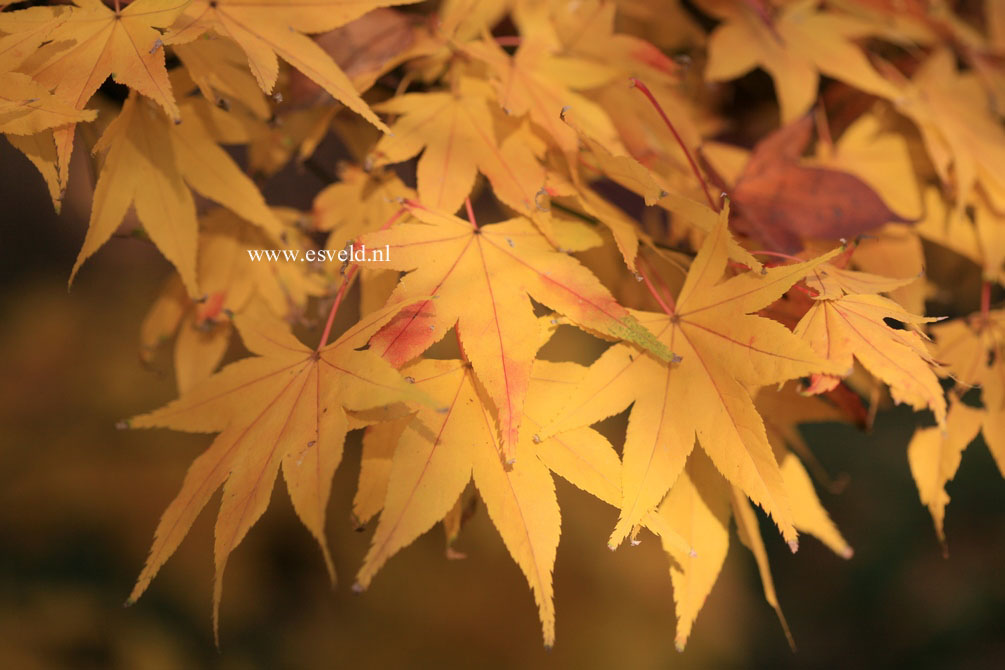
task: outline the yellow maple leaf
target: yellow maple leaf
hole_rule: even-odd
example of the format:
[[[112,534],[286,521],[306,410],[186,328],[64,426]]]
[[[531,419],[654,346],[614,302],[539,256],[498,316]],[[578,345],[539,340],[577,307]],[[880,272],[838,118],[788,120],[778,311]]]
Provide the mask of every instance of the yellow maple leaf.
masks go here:
[[[578,90],[594,88],[609,82],[613,72],[585,60],[551,55],[546,41],[531,39],[523,42],[515,55],[511,56],[492,40],[485,39],[463,45],[462,50],[472,57],[485,62],[497,76],[494,81],[498,103],[507,114],[519,116],[528,115],[535,124],[545,130],[559,148],[564,152],[575,153],[578,147],[576,133],[560,120],[559,114],[566,106],[576,110],[580,122],[590,134],[610,146],[619,146],[617,134],[606,112]]]
[[[363,100],[347,75],[321,47],[304,34],[325,32],[345,24],[374,8],[408,3],[415,0],[309,0],[293,3],[276,0],[193,0],[163,41],[167,44],[185,44],[198,38],[210,30],[235,42],[245,51],[251,70],[263,91],[271,94],[278,77],[278,56],[318,84],[336,99],[383,131],[389,130]]]
[[[234,101],[242,104],[258,118],[264,120],[269,118],[271,111],[268,103],[256,80],[247,67],[247,61],[243,52],[237,44],[225,39],[202,39],[183,44],[176,44],[171,47],[207,101],[218,106],[229,107]]]
[[[958,72],[953,54],[948,49],[938,49],[924,62],[896,102],[897,109],[914,121],[920,131],[933,164],[944,184],[954,184],[956,214],[960,213],[970,200],[974,187],[979,184],[992,193],[1005,193],[1005,180],[1000,167],[1005,161],[1005,134],[998,118],[986,104],[987,96],[975,74]]]
[[[808,110],[816,98],[820,74],[835,78],[863,91],[889,99],[898,96],[898,88],[886,80],[871,66],[863,53],[851,40],[876,34],[879,28],[854,16],[818,10],[819,0],[803,0],[786,4],[774,18],[767,17],[755,11],[751,3],[729,0],[699,0],[698,4],[724,21],[709,37],[709,62],[705,72],[706,80],[717,81],[734,79],[760,65],[772,76],[780,105],[782,126],[791,122]]]
[[[989,450],[1004,478],[1005,476],[1005,357],[1003,347],[1005,340],[1005,312],[997,309],[937,324],[931,328],[935,343],[934,355],[946,368],[956,382],[964,388],[979,386],[981,390],[981,400],[984,407],[981,429]],[[934,438],[925,436],[925,445],[931,450]],[[949,438],[943,434],[942,441]]]
[[[128,601],[134,603],[183,539],[197,516],[220,487],[224,491],[215,531],[215,583],[213,605],[214,634],[218,635],[218,613],[222,590],[222,578],[229,556],[266,509],[281,467],[295,510],[320,545],[332,580],[336,577],[323,530],[333,475],[341,459],[344,438],[349,426],[346,410],[365,410],[407,400],[424,398],[389,365],[372,352],[359,350],[370,336],[402,308],[401,302],[363,319],[331,344],[312,350],[295,338],[287,326],[258,305],[234,319],[245,345],[255,356],[233,363],[163,408],[131,419],[129,426],[139,428],[163,427],[191,432],[220,432],[211,446],[191,464],[180,491],[161,517],[148,558]]]
[[[498,199],[525,215],[535,214],[537,193],[545,186],[545,172],[531,148],[533,144],[526,137],[506,138],[500,143],[488,102],[493,94],[487,83],[463,76],[452,92],[412,93],[399,96],[376,107],[381,111],[401,115],[392,127],[393,134],[382,137],[373,152],[377,166],[404,161],[423,151],[417,166],[417,187],[420,201],[432,207],[455,213],[473,189],[476,172],[480,172],[488,178]]]
[[[31,135],[56,126],[93,120],[97,116],[95,111],[77,109],[60,98],[52,94],[43,86],[26,75],[14,72],[0,73],[0,132],[16,135]]]
[[[550,472],[534,455],[532,442],[526,438],[516,447],[516,460],[511,467],[504,467],[491,404],[479,387],[469,363],[454,360],[424,360],[401,370],[447,411],[420,409],[414,421],[405,427],[391,461],[386,498],[370,549],[357,576],[357,589],[366,588],[375,573],[388,558],[446,516],[472,477],[492,520],[513,557],[527,577],[540,610],[545,646],[554,644],[554,614],[552,572],[560,531],[559,509]]]
[[[795,644],[786,620],[780,606],[771,573],[767,555],[756,514],[750,503],[738,487],[734,486],[730,488],[733,514],[737,528],[737,534],[742,544],[750,550],[755,559],[761,580],[765,598],[775,611],[790,646],[794,650]]]
[[[720,223],[702,247],[689,272],[675,306],[663,314],[636,311],[638,319],[683,360],[669,365],[624,343],[612,346],[595,362],[581,385],[571,394],[565,413],[542,432],[541,437],[606,418],[632,404],[624,452],[621,515],[608,544],[615,548],[661,500],[683,468],[696,439],[721,472],[771,515],[794,550],[796,533],[779,469],[748,389],[801,376],[832,367],[778,323],[750,314],[773,302],[833,253],[805,263],[741,275],[719,283],[727,264],[728,208],[720,215]]]
[[[972,442],[980,430],[984,413],[979,409],[965,405],[962,401],[954,400],[950,407],[944,428],[936,427],[917,429],[907,449],[909,466],[918,488],[921,500],[930,510],[938,538],[945,548],[945,536],[944,529],[945,509],[950,499],[944,487],[955,475],[960,463],[963,450]]]
[[[905,403],[917,410],[928,408],[934,412],[937,422],[943,424],[946,418],[946,400],[934,371],[935,364],[918,326],[938,319],[912,315],[892,300],[874,294],[853,294],[834,299],[818,299],[795,327],[795,335],[811,345],[816,352],[834,362],[845,375],[850,374],[855,358],[873,375],[889,385],[891,395],[896,402]],[[839,379],[835,376],[820,380],[816,391],[832,389]],[[884,322],[887,317],[903,323],[910,330],[895,330]]]
[[[673,559],[670,569],[677,619],[675,645],[679,651],[683,651],[695,621],[719,575],[729,549],[729,525],[731,514],[730,487],[707,457],[700,451],[694,451],[688,459],[686,467],[674,484],[659,508],[659,513],[671,527],[678,531],[693,548],[693,552],[682,552],[664,540],[664,548]]]
[[[282,318],[305,308],[307,297],[323,294],[324,285],[319,275],[310,273],[303,263],[251,262],[247,250],[274,247],[277,243],[262,231],[223,208],[216,208],[200,218],[199,252],[197,262],[199,293],[195,300],[189,297],[178,275],[172,275],[150,309],[141,326],[141,358],[149,363],[160,344],[174,336],[173,364],[179,392],[183,393],[210,376],[220,363],[231,340],[231,316],[243,312],[257,297],[266,304],[273,315]],[[285,248],[304,250],[309,242],[291,226],[284,226],[281,235]]]
[[[399,367],[427,349],[457,323],[460,340],[477,376],[498,409],[498,420],[504,453],[512,460],[518,439],[533,357],[539,345],[535,338],[536,322],[530,297],[567,316],[575,325],[611,337],[635,342],[667,361],[673,354],[620,305],[594,275],[573,258],[556,250],[528,219],[520,218],[481,227],[416,203],[404,203],[415,221],[398,224],[390,229],[363,236],[360,244],[375,249],[387,249],[389,257],[384,263],[361,263],[408,272],[392,295],[392,301],[418,296],[437,296],[412,306],[373,337],[372,348]],[[554,223],[568,250],[578,250],[595,246],[600,240],[584,225],[558,219]]]
[[[166,68],[160,33],[156,28],[167,28],[187,6],[189,0],[138,0],[119,10],[110,8],[100,0],[76,0],[76,5],[65,20],[59,15],[60,24],[46,36],[50,42],[23,65],[26,72],[76,109],[83,109],[91,97],[108,77],[157,102],[172,119],[179,120],[180,113],[173,96]],[[55,129],[61,187],[65,189],[75,132],[75,123]]]
[[[795,384],[791,383],[780,389],[764,389],[756,396],[756,406],[764,420],[767,434],[781,468],[784,485],[792,504],[795,528],[803,533],[807,533],[817,538],[843,559],[852,558],[853,551],[832,520],[820,500],[803,460],[815,468],[815,473],[826,481],[826,474],[802,438],[797,426],[807,423],[840,421],[843,417],[840,412],[817,396],[797,393]]]
[[[87,234],[70,277],[70,283],[83,263],[110,238],[132,206],[148,234],[167,259],[175,265],[190,295],[199,296],[195,262],[197,234],[196,206],[189,187],[219,202],[270,233],[278,235],[280,224],[254,184],[237,166],[225,151],[215,143],[194,114],[185,113],[186,122],[177,126],[134,93],[126,101],[119,115],[108,127],[95,147],[95,152],[108,151],[96,185]]]
[[[14,11],[7,11],[0,13],[0,72],[7,72],[16,70],[48,40],[51,33],[70,17],[71,9],[67,7],[36,6]]]

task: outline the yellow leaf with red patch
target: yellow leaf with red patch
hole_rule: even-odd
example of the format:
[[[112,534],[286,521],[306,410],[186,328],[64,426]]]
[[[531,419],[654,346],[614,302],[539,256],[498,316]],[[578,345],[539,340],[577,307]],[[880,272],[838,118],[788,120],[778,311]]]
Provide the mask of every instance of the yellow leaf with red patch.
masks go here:
[[[514,459],[534,355],[539,345],[532,298],[569,318],[575,325],[614,338],[631,341],[653,352],[657,360],[669,360],[673,354],[620,305],[592,273],[570,256],[557,250],[528,219],[519,218],[482,227],[413,202],[405,203],[414,220],[361,238],[361,244],[376,249],[387,249],[389,260],[361,265],[408,271],[392,295],[392,301],[431,295],[435,297],[408,308],[374,336],[371,349],[399,367],[423,352],[456,324],[459,340],[474,368],[474,372],[497,408],[502,447],[507,460]],[[588,248],[600,241],[581,224],[556,220],[552,223],[569,250]]]

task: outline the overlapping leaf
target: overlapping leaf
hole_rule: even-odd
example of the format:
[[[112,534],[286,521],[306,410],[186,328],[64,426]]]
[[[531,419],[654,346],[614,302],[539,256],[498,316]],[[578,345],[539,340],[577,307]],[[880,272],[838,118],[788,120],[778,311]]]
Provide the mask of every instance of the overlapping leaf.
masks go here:
[[[562,151],[574,153],[578,144],[575,133],[561,122],[558,115],[564,107],[570,106],[576,110],[583,125],[591,135],[611,146],[618,146],[617,134],[606,112],[577,90],[597,87],[608,82],[614,72],[589,61],[552,55],[547,40],[530,39],[525,41],[512,57],[493,41],[484,40],[464,45],[464,51],[473,57],[485,62],[495,74],[495,86],[498,103],[507,114],[520,116],[528,115],[533,122],[545,131]]]
[[[779,323],[749,314],[771,303],[827,258],[740,276],[719,283],[727,264],[727,208],[692,266],[674,309],[666,314],[637,312],[639,319],[683,359],[670,365],[623,343],[609,348],[594,365],[582,384],[571,396],[567,410],[542,435],[592,423],[614,414],[633,403],[624,452],[621,515],[609,542],[616,547],[651,509],[655,508],[683,469],[696,438],[718,469],[773,517],[786,540],[795,548],[796,533],[781,475],[748,389],[834,368],[811,351]]]
[[[189,297],[178,275],[172,275],[150,309],[141,326],[140,353],[142,359],[149,364],[161,343],[175,336],[173,363],[179,392],[183,393],[209,376],[219,365],[230,342],[232,330],[229,315],[241,313],[257,298],[265,304],[273,315],[281,317],[304,310],[308,296],[320,295],[325,288],[318,275],[309,273],[303,263],[252,262],[247,251],[271,247],[277,243],[258,229],[221,207],[200,218],[201,230],[199,244],[198,269],[199,293],[195,300]],[[288,248],[303,251],[307,241],[290,226],[284,226],[282,236]]]
[[[81,111],[108,76],[157,102],[172,119],[180,120],[180,113],[172,92],[165,64],[164,49],[160,47],[162,34],[156,28],[168,28],[185,8],[189,0],[136,0],[116,12],[100,0],[78,0],[68,16],[54,13],[53,20],[59,24],[45,36],[49,43],[30,58],[23,67],[39,84],[54,90],[54,95]],[[61,186],[65,188],[75,133],[75,123],[59,127],[55,132]]]
[[[531,148],[534,144],[518,131],[499,143],[489,102],[492,96],[491,88],[481,81],[464,76],[452,92],[417,93],[403,95],[379,106],[378,110],[401,115],[392,128],[393,134],[385,136],[378,142],[375,151],[376,165],[401,162],[423,152],[417,167],[418,198],[428,206],[455,213],[472,190],[477,170],[489,178],[496,196],[503,202],[526,215],[534,215],[537,193],[545,186],[545,172]]]
[[[398,367],[420,354],[457,324],[459,339],[480,381],[497,409],[501,442],[508,461],[515,457],[532,362],[538,346],[532,298],[568,317],[576,325],[612,337],[633,342],[654,353],[657,359],[669,360],[673,354],[620,305],[587,269],[569,256],[556,250],[528,219],[517,219],[481,227],[411,201],[405,204],[415,221],[362,237],[361,245],[388,250],[389,261],[382,266],[409,272],[392,295],[392,301],[431,295],[436,299],[425,300],[405,310],[373,338],[372,349]],[[597,238],[582,224],[554,221],[566,249],[581,249],[597,244]]]
[[[26,75],[14,72],[0,73],[0,132],[16,135],[31,135],[53,127],[93,120],[97,114],[93,111],[76,109],[58,97],[49,93],[47,89]]]
[[[854,357],[871,373],[887,384],[895,401],[905,403],[918,410],[929,408],[934,412],[937,421],[941,424],[946,420],[946,400],[934,371],[934,362],[918,325],[938,320],[911,314],[889,298],[871,294],[853,294],[834,299],[817,300],[793,331],[818,353],[838,366],[842,376],[851,373]],[[826,391],[836,386],[838,376],[817,376],[813,391]],[[906,329],[895,329],[886,324],[885,319],[892,319],[905,325]]]
[[[222,576],[230,554],[265,510],[281,467],[296,513],[321,545],[332,580],[335,573],[323,531],[332,477],[341,459],[343,443],[348,426],[347,410],[366,410],[418,397],[416,391],[394,369],[372,352],[358,350],[371,335],[402,308],[401,302],[363,319],[332,344],[314,351],[299,342],[285,325],[259,306],[234,319],[246,347],[257,355],[232,364],[161,409],[132,419],[129,425],[139,428],[163,427],[192,432],[220,432],[210,447],[192,463],[181,489],[160,520],[148,559],[129,600],[137,599],[184,538],[198,514],[217,490],[223,487],[223,497],[216,524],[215,547],[214,631],[218,630],[218,610],[222,592]]]
[[[278,56],[282,58],[319,85],[335,98],[383,131],[388,129],[362,99],[349,78],[324,50],[304,34],[328,31],[344,24],[374,8],[411,2],[413,0],[368,0],[362,1],[330,0],[308,0],[291,4],[278,0],[193,0],[172,30],[163,40],[168,44],[186,44],[211,30],[238,43],[247,55],[249,65],[263,91],[271,94],[278,77]]]
[[[850,15],[819,11],[819,0],[805,0],[789,3],[775,16],[755,10],[759,3],[730,0],[700,0],[699,4],[724,21],[711,35],[709,41],[709,63],[705,75],[707,79],[715,81],[732,79],[742,75],[759,65],[772,74],[784,123],[792,122],[808,109],[816,98],[820,74],[827,75],[867,92],[886,98],[896,98],[899,89],[878,74],[861,50],[851,40],[881,33],[881,29]]]
[[[280,224],[253,183],[212,139],[194,113],[185,113],[186,123],[176,126],[143,99],[133,94],[125,103],[119,115],[108,127],[95,148],[97,152],[108,151],[96,185],[87,235],[71,275],[71,281],[83,263],[110,238],[132,206],[148,234],[167,259],[174,264],[191,296],[198,296],[195,261],[197,232],[196,207],[189,187],[219,202],[269,232],[278,235]]]
[[[386,560],[447,515],[472,477],[492,520],[532,588],[540,613],[546,646],[554,643],[554,613],[552,572],[560,531],[559,510],[550,473],[534,453],[533,443],[526,437],[515,448],[516,459],[511,467],[504,467],[491,401],[484,395],[469,363],[453,360],[423,360],[401,370],[447,411],[421,409],[415,419],[405,426],[391,460],[386,497],[373,541],[357,577],[357,588],[364,589]]]

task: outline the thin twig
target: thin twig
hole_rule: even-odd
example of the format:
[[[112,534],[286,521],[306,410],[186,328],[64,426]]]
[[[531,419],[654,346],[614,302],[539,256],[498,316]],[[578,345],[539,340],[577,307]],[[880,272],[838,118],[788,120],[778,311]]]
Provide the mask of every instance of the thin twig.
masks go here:
[[[636,78],[632,77],[629,84],[644,94],[660,115],[684,153],[693,173],[700,184],[703,190],[710,207],[715,211],[719,211],[719,206],[712,197],[706,180],[700,171],[690,151],[684,142],[682,138],[660,104],[645,84]]]

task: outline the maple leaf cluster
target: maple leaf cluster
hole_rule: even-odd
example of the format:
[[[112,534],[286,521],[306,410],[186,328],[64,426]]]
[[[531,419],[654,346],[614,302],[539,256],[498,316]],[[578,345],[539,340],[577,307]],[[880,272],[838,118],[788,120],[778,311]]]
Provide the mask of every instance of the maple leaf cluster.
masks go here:
[[[548,647],[556,637],[552,575],[561,526],[555,474],[619,510],[607,547],[656,535],[667,553],[677,615],[676,645],[682,649],[728,553],[731,525],[757,562],[767,599],[781,617],[755,507],[767,514],[793,552],[808,534],[848,559],[853,552],[821,504],[810,473],[821,470],[797,427],[808,422],[845,421],[865,428],[888,399],[927,413],[935,424],[917,429],[905,458],[943,544],[947,484],[979,432],[1005,473],[1005,309],[992,309],[991,294],[1005,279],[1005,3],[987,0],[974,16],[955,13],[944,0],[696,0],[692,2],[449,0],[416,11],[407,0],[76,0],[72,3],[16,3],[0,13],[0,130],[40,171],[57,211],[66,192],[73,152],[97,165],[87,234],[69,279],[122,227],[140,228],[175,269],[141,325],[141,356],[148,361],[170,340],[180,398],[127,424],[218,435],[192,465],[164,514],[130,601],[140,597],[218,489],[223,491],[215,532],[214,631],[228,557],[267,508],[280,470],[296,512],[319,543],[333,582],[336,574],[324,532],[331,488],[348,432],[362,429],[362,461],[352,513],[359,525],[378,519],[353,588],[364,591],[389,559],[439,522],[454,543],[477,496],[532,589]],[[945,321],[926,313],[926,258],[951,251],[979,267],[985,281],[980,312]],[[348,155],[307,213],[269,205],[259,186],[289,164],[309,165],[319,142],[334,134]],[[722,141],[742,134],[728,111],[734,84],[757,67],[771,76],[770,119],[743,146]],[[389,259],[346,264],[251,263],[247,249],[341,249],[348,243],[389,249]],[[607,347],[588,364],[538,354],[559,332],[572,327],[593,335]],[[337,313],[358,279],[360,311],[331,343]],[[292,326],[325,323],[316,345],[303,344]],[[627,428],[622,439],[596,425],[627,411]],[[129,89],[122,104],[98,93],[109,78]],[[236,333],[250,355],[221,367]]]

